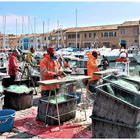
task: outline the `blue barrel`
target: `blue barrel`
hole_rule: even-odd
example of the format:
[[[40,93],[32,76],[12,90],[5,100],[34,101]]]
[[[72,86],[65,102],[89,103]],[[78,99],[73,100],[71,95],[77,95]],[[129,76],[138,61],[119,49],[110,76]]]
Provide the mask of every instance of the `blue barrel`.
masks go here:
[[[16,111],[14,110],[10,110],[4,109],[6,110],[0,110],[0,132],[6,132],[11,130],[12,129],[13,129],[14,124],[14,120]]]

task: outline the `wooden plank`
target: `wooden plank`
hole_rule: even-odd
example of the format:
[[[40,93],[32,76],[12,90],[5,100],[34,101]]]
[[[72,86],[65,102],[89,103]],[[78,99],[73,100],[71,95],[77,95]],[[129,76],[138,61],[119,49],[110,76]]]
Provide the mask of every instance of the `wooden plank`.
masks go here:
[[[72,82],[77,82],[75,81],[86,79],[90,79],[91,77],[90,76],[86,76],[82,75],[83,76],[68,76],[60,79],[46,80],[42,81],[38,81],[38,84],[43,85],[49,85],[58,84],[62,84]]]
[[[95,72],[92,74],[97,75],[102,75],[111,73],[116,72],[120,71],[118,70],[120,69],[107,69],[107,70]]]

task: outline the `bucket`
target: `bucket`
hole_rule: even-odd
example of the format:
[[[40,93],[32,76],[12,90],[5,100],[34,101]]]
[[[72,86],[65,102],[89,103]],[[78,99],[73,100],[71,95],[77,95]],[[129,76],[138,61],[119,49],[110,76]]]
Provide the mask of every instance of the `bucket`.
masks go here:
[[[14,120],[14,119],[16,111],[14,110],[10,110],[4,109],[6,110],[0,110],[0,134],[2,132],[6,132],[11,130],[12,128],[13,130]]]

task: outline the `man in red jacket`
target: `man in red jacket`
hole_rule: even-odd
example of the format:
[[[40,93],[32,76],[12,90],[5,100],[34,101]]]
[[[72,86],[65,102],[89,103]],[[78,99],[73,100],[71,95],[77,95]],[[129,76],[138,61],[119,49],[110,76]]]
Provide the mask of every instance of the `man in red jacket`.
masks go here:
[[[10,55],[9,59],[8,72],[9,75],[11,79],[11,82],[13,82],[18,74],[19,74],[20,69],[17,57],[21,55],[20,54],[18,50],[16,48],[14,51],[13,49],[13,53]]]

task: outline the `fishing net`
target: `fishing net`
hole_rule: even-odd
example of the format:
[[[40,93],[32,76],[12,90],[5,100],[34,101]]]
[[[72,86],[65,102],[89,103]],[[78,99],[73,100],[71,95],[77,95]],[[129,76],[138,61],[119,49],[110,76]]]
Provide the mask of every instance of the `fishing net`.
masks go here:
[[[127,91],[138,92],[138,90],[135,85],[134,85],[129,82],[124,81],[124,80],[119,79],[117,80],[111,81],[114,83],[117,85],[118,85],[123,88],[129,90]]]
[[[21,94],[26,93],[27,94],[31,92],[31,89],[24,85],[12,85],[8,87],[7,90],[8,91],[13,92],[11,93],[16,93]]]

